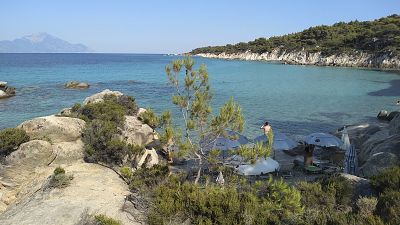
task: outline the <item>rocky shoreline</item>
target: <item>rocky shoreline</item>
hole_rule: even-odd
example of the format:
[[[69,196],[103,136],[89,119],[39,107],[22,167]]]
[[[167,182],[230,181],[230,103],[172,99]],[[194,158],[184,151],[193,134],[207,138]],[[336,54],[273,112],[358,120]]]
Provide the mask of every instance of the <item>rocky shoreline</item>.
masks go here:
[[[130,202],[125,199],[130,193],[130,189],[119,173],[114,168],[84,161],[85,148],[82,136],[86,126],[86,121],[68,115],[68,109],[59,114],[35,118],[21,123],[17,128],[25,131],[29,137],[29,141],[23,143],[10,154],[5,157],[0,156],[0,224],[15,225],[51,225],[55,224],[72,225],[80,224],[79,222],[84,213],[102,213],[121,221],[126,225],[139,225],[144,215]],[[120,132],[117,136],[130,144],[143,146],[157,139],[157,135],[151,127],[139,120],[139,115],[146,110],[140,108],[137,115],[125,115],[125,120]],[[58,189],[48,189],[48,184],[54,170],[60,166],[73,176],[71,182],[67,187]],[[159,163],[158,155],[154,149],[147,149],[137,157],[135,164],[139,167],[148,167]],[[122,92],[106,90],[85,98],[83,105],[104,101],[105,96],[109,95],[122,96]]]
[[[288,64],[305,65],[328,66],[353,67],[373,68],[395,70],[400,70],[400,57],[391,53],[370,54],[363,52],[355,52],[350,54],[344,53],[325,56],[320,52],[310,53],[306,51],[287,51],[279,49],[274,49],[273,51],[260,54],[248,51],[241,53],[226,53],[224,52],[219,54],[207,53],[200,53],[195,55],[200,57],[233,60],[243,60],[266,61],[279,61]]]

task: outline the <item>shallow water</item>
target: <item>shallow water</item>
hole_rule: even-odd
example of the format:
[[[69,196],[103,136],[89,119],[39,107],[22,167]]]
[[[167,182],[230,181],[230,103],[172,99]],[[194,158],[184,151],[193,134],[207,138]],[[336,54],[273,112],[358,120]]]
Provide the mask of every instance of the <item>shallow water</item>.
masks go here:
[[[197,64],[204,63],[208,66],[215,98],[213,104],[217,109],[232,96],[241,104],[247,121],[245,134],[252,138],[261,133],[260,127],[264,120],[269,120],[274,128],[293,136],[304,135],[313,132],[330,132],[343,125],[373,120],[380,109],[393,110],[400,108],[393,103],[400,96],[400,77],[397,73],[360,69],[287,65],[263,62],[243,61],[229,61],[196,57]],[[105,89],[117,90],[136,97],[137,101],[141,107],[151,107],[160,112],[166,109],[175,109],[170,100],[173,89],[168,86],[164,68],[175,56],[131,54],[0,54],[0,79],[17,88],[17,96],[0,101],[0,128],[13,127],[30,118],[57,113],[61,109],[83,101],[85,97]],[[65,90],[63,84],[71,80],[86,81],[93,85],[87,90]]]

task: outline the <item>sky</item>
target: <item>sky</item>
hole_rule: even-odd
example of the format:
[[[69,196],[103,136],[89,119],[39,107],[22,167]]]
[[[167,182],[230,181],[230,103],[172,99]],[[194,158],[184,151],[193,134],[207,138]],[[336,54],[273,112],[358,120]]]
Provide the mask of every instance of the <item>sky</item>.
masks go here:
[[[323,24],[330,25],[340,21],[348,22],[354,20],[370,20],[394,14],[400,14],[400,0],[332,0],[328,1],[320,0],[241,0],[203,0],[199,1],[181,0],[148,0],[144,1],[128,0],[31,0],[0,0],[0,40],[10,40],[34,33],[45,32],[72,43],[81,43],[86,45],[97,52],[128,53],[180,53],[187,52],[195,48],[212,45],[222,45],[244,41],[249,41],[259,37],[268,37],[301,31],[309,27]]]

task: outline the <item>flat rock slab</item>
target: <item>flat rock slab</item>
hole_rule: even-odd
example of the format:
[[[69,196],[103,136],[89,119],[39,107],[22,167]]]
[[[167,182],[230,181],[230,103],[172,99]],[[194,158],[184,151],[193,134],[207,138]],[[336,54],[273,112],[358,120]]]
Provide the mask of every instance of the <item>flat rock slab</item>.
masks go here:
[[[128,186],[119,177],[114,171],[96,164],[90,164],[81,162],[64,167],[66,171],[74,176],[70,185],[63,189],[41,190],[37,191],[32,196],[28,196],[17,204],[11,207],[2,215],[0,215],[0,224],[15,225],[75,225],[79,220],[82,213],[87,210],[91,213],[99,214],[101,213],[122,221],[126,225],[133,224],[138,224],[130,214],[121,210],[125,200],[125,196],[129,194]],[[50,171],[55,168],[49,168]]]

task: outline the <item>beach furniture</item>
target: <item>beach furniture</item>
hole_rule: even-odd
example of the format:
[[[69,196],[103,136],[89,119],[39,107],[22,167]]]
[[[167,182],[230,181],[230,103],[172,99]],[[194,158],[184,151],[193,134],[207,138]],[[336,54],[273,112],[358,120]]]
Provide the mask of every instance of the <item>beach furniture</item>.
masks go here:
[[[278,172],[280,167],[278,162],[269,157],[265,158],[257,159],[256,163],[252,164],[248,164],[240,165],[236,166],[235,170],[240,174],[243,175],[261,175],[269,173]]]
[[[310,144],[322,147],[339,147],[343,145],[343,142],[338,138],[330,134],[324,133],[313,133],[305,137],[304,141],[306,144]]]

